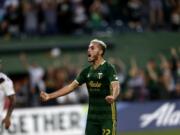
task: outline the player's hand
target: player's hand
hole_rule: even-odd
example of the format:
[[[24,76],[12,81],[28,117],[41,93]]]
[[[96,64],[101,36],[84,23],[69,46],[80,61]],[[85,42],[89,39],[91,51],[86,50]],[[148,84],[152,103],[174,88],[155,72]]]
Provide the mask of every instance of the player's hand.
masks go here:
[[[4,118],[2,121],[3,126],[4,125],[6,129],[10,129],[9,128],[11,124],[10,118],[8,117]]]
[[[43,91],[40,92],[40,97],[42,101],[48,101],[50,98],[49,94]]]
[[[112,104],[115,100],[115,98],[111,95],[107,96],[106,96],[105,100],[109,103]]]

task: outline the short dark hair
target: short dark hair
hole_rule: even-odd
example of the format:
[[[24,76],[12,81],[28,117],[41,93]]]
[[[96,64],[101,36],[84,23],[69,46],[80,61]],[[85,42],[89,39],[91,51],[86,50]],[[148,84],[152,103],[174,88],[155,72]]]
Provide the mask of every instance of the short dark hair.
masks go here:
[[[102,56],[104,56],[106,49],[104,46],[100,45],[101,48],[103,52],[102,51]]]

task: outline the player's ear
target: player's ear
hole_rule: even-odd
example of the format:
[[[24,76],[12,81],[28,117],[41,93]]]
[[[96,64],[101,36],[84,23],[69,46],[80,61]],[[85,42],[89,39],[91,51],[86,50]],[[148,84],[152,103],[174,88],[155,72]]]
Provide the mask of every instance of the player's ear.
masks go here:
[[[102,57],[103,54],[103,50],[101,48],[99,52],[101,55]]]

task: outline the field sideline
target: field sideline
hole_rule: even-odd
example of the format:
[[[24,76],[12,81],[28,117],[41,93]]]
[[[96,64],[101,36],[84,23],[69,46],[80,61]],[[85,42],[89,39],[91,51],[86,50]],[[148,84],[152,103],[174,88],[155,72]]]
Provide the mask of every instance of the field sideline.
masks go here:
[[[154,131],[150,131],[136,132],[123,133],[117,134],[120,135],[180,135],[180,129],[176,129],[172,130],[168,130]]]

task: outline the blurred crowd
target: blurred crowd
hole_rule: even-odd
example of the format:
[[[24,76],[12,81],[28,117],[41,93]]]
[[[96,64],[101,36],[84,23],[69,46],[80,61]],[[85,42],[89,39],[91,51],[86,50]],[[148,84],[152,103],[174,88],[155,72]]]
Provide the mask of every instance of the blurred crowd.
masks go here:
[[[180,31],[180,0],[0,0],[0,36],[7,39],[11,37],[19,37],[49,35],[54,35],[58,34],[62,35],[101,34],[107,34],[133,31],[137,32],[152,31]],[[178,54],[178,50],[172,48],[170,52],[171,56],[170,58],[162,54],[160,54],[158,58],[152,58],[148,60],[145,67],[141,68],[133,57],[130,61],[130,68],[127,68],[123,61],[110,58],[108,59],[116,67],[121,85],[121,92],[119,100],[126,101],[138,101],[143,102],[164,99],[180,99],[180,60]],[[24,74],[19,77],[12,77],[17,95],[17,107],[30,107],[49,105],[87,103],[88,101],[88,94],[85,85],[81,86],[74,92],[62,98],[50,101],[47,103],[42,103],[39,98],[39,91],[44,90],[47,92],[52,92],[62,87],[72,81],[77,75],[82,67],[77,67],[66,62],[66,64],[56,67],[52,66],[46,69],[37,63],[29,63],[26,55],[22,54],[20,57],[22,64],[27,70],[27,74]]]
[[[160,55],[156,58],[150,58],[147,62],[144,68],[138,66],[137,62],[136,61],[133,57],[130,61],[130,65],[131,65],[128,71],[129,72],[125,72],[120,63],[118,64],[117,62],[117,67],[121,85],[122,89],[120,97],[121,100],[126,101],[137,101],[141,102],[148,101],[162,100],[173,99],[180,99],[180,60],[178,54],[178,53],[175,48],[171,48],[170,55],[171,53],[170,57],[166,58],[166,56],[162,54],[158,54]]]
[[[0,35],[6,37],[22,37],[29,36],[63,34],[101,34],[103,33],[108,34],[114,32],[135,31],[139,32],[148,31],[157,31],[161,30],[172,31],[179,31],[180,23],[180,0],[0,0]]]
[[[41,102],[40,97],[39,98],[40,91],[45,91],[48,93],[53,92],[59,89],[68,84],[75,79],[78,73],[79,73],[80,67],[77,67],[74,65],[65,60],[62,64],[58,65],[52,65],[46,68],[43,67],[39,64],[35,62],[29,62],[29,60],[26,54],[22,53],[23,54],[20,54],[19,58],[22,64],[26,70],[25,73],[20,74],[12,76],[11,77],[13,80],[17,98],[17,107],[34,107],[48,105],[48,106],[62,104],[72,104],[83,103],[87,103],[88,99],[88,93],[86,89],[86,85],[83,85],[77,88],[74,92],[60,98],[55,99],[47,102],[45,103]]]
[[[109,58],[108,61],[114,65],[117,71],[117,72],[121,87],[121,93],[117,100],[123,101],[134,102],[143,102],[150,101],[163,100],[180,99],[180,60],[178,55],[180,51],[176,50],[175,48],[171,48],[169,57],[161,54],[157,57],[149,59],[144,67],[139,67],[134,56],[130,61],[130,67],[127,67],[122,60],[115,59],[113,58]],[[10,76],[13,80],[15,89],[17,96],[17,107],[29,107],[58,105],[61,104],[80,104],[88,102],[88,93],[85,85],[81,86],[73,92],[63,97],[52,100],[45,103],[41,102],[39,96],[40,91],[53,92],[69,83],[74,80],[82,68],[67,62],[67,61],[59,66],[51,66],[46,69],[37,63],[29,63],[28,58],[26,54],[21,54],[19,58],[27,72],[24,74],[18,74],[18,76]]]

